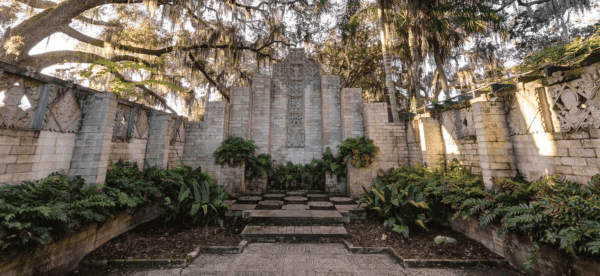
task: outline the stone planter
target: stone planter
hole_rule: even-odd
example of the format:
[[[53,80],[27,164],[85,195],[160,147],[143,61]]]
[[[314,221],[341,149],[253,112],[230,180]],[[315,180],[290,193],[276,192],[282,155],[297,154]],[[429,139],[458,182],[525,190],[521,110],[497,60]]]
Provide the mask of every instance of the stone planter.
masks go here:
[[[496,228],[492,227],[480,227],[477,221],[468,221],[460,219],[454,221],[449,218],[450,224],[453,230],[461,232],[468,237],[481,243],[489,249],[507,259],[511,266],[523,271],[527,275],[538,275],[553,276],[574,275],[578,276],[591,275],[600,275],[600,263],[592,260],[586,260],[573,254],[569,254],[564,251],[548,246],[541,246],[536,259],[529,270],[525,271],[525,263],[534,247],[529,238],[520,236],[513,233],[507,233],[501,238],[498,237]]]
[[[154,202],[144,209],[140,211],[130,214],[126,211],[117,214],[110,220],[103,223],[93,223],[85,225],[56,241],[51,241],[45,245],[38,248],[38,252],[25,252],[9,256],[0,262],[0,275],[9,276],[15,276],[36,275],[40,274],[49,275],[63,275],[76,268],[81,260],[89,253],[100,246],[107,241],[129,230],[142,223],[147,222],[157,217],[163,212],[159,202]]]

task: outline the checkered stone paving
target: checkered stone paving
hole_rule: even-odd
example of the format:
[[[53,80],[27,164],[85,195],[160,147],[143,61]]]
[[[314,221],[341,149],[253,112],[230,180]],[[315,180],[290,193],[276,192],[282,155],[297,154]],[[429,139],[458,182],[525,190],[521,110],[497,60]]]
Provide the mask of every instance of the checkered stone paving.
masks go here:
[[[504,274],[502,268],[489,268],[495,273],[479,270],[413,268],[405,269],[387,254],[351,254],[342,244],[330,243],[252,243],[240,254],[200,254],[187,268],[174,269],[135,271],[127,275],[141,276],[176,275],[185,276],[214,275],[225,276],[252,276],[256,275],[265,276],[319,276],[324,275],[367,276],[474,276],[490,275],[517,276],[508,272]]]

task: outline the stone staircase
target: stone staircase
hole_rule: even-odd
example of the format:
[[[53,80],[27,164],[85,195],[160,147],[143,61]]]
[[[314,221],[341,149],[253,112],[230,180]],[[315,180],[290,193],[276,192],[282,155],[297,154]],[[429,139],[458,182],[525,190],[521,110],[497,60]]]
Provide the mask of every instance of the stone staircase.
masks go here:
[[[262,196],[246,196],[225,202],[231,206],[227,216],[236,216],[248,221],[249,225],[245,227],[241,235],[247,240],[256,241],[319,241],[324,240],[335,241],[349,236],[341,223],[349,223],[352,219],[366,219],[366,212],[363,205],[359,205],[355,200],[345,197],[330,197],[321,191],[272,191]]]

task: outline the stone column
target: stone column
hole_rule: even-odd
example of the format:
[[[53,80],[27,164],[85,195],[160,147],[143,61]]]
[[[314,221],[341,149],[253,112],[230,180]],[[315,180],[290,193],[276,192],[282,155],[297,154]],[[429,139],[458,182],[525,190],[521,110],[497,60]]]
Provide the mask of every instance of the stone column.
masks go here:
[[[516,172],[514,150],[509,133],[504,102],[501,98],[494,98],[486,101],[486,99],[481,97],[474,100],[475,101],[472,105],[473,111],[473,117],[477,141],[484,184],[487,189],[491,189],[493,185],[492,181],[492,177],[514,177]]]
[[[337,151],[337,146],[341,144],[342,137],[341,120],[341,105],[340,80],[339,76],[331,75],[325,75],[321,77],[321,95],[322,117],[323,124],[322,126],[323,132],[322,130],[323,151],[329,146],[336,155]]]
[[[421,115],[421,116],[417,118],[422,156],[422,161],[426,167],[432,169],[436,168],[440,159],[445,159],[445,154],[444,143],[439,122],[434,118]]]
[[[156,166],[162,168],[167,168],[168,162],[171,133],[170,122],[172,118],[169,114],[154,112],[153,113],[150,120],[147,145],[146,143],[145,162],[150,166]]]
[[[229,135],[234,136],[240,137],[245,139],[249,139],[251,113],[252,103],[251,95],[249,87],[234,87],[231,91],[230,123],[229,126]]]
[[[342,140],[358,136],[364,136],[363,104],[362,99],[362,89],[358,88],[346,88],[341,91],[341,106],[342,136]]]
[[[251,92],[251,97],[252,105],[251,110],[250,137],[255,143],[259,147],[257,152],[258,154],[269,153],[269,138],[271,123],[270,125],[271,105],[271,78],[263,75],[259,75],[253,78]]]
[[[75,136],[75,145],[73,151],[73,157],[71,161],[71,167],[69,174],[73,176],[80,176],[88,182],[100,183],[105,181],[109,157],[111,149],[112,139],[116,113],[117,109],[117,100],[116,95],[109,93],[93,93],[86,98],[83,109],[84,115],[81,125],[81,131]]]

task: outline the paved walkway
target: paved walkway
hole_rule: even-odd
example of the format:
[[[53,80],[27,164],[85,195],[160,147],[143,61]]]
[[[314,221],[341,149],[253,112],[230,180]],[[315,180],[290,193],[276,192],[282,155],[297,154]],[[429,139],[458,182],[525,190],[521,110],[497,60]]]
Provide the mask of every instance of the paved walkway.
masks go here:
[[[502,269],[493,268],[494,274],[487,271],[480,273],[471,273],[467,270],[423,269],[404,269],[386,254],[353,254],[346,250],[342,244],[290,244],[256,243],[248,246],[242,254],[213,255],[209,254],[200,255],[189,267],[181,269],[157,270],[136,271],[128,275],[139,276],[153,276],[164,275],[183,276],[216,275],[239,276],[294,276],[298,275],[307,276],[317,275],[354,276],[388,275],[392,276],[448,276],[479,275],[516,275],[509,272],[503,273]]]

